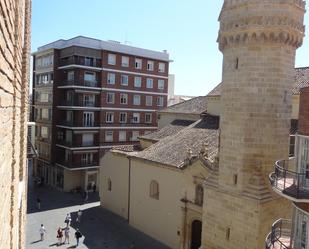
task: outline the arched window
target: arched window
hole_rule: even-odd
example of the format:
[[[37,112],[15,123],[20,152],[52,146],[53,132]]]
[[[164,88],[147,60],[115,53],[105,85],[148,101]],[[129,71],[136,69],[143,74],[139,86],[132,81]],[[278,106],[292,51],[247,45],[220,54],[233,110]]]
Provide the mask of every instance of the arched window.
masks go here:
[[[111,191],[112,189],[112,182],[110,178],[108,178],[107,183],[107,187],[108,191]]]
[[[152,180],[150,184],[150,197],[155,199],[159,199],[159,185],[157,181],[153,180]]]
[[[197,205],[202,206],[203,204],[203,198],[204,192],[203,188],[199,183],[196,187],[196,191],[195,202]]]

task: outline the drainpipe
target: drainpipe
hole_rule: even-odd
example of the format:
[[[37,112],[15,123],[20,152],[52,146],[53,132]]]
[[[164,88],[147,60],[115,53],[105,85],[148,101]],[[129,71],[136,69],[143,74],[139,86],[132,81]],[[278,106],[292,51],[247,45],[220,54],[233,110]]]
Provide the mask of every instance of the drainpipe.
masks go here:
[[[130,156],[127,157],[129,162],[129,167],[128,182],[128,213],[127,220],[129,224],[130,222],[130,197],[131,181],[131,158]]]

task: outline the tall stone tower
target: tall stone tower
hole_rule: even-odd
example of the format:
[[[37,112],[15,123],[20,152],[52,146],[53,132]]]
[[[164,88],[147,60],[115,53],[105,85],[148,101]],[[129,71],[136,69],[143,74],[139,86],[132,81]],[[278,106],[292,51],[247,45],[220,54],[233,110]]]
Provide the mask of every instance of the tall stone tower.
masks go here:
[[[202,241],[203,248],[212,249],[260,249],[264,247],[265,237],[270,228],[271,224],[276,218],[288,215],[290,211],[290,205],[281,198],[272,194],[267,178],[278,158],[286,159],[289,155],[289,135],[291,108],[291,89],[294,78],[295,53],[297,48],[301,46],[304,34],[303,20],[305,9],[305,1],[299,0],[225,0],[219,19],[220,23],[220,28],[218,40],[220,50],[223,54],[223,82],[221,99],[222,111],[220,126],[221,131],[220,142],[219,167],[210,180],[206,182],[204,207]]]

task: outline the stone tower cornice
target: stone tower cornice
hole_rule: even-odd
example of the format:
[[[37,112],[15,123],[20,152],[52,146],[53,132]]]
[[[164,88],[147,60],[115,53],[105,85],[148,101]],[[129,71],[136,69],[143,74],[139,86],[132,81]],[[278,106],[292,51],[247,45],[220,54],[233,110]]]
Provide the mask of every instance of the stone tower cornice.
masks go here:
[[[225,8],[237,7],[241,5],[253,3],[256,3],[257,1],[261,3],[278,3],[278,0],[224,0],[223,10]],[[305,9],[306,2],[303,0],[281,0],[280,3],[287,4],[291,4],[296,6],[302,9]]]
[[[305,1],[299,0],[282,0],[278,2],[278,0],[225,0],[219,19],[220,23],[220,29],[218,38],[219,48],[221,51],[225,48],[231,46],[243,45],[250,42],[254,43],[259,42],[266,43],[266,42],[287,44],[296,48],[302,45],[305,30],[305,26],[303,24],[303,14],[305,11]],[[269,11],[265,12],[263,6],[263,5],[268,4],[272,7]]]

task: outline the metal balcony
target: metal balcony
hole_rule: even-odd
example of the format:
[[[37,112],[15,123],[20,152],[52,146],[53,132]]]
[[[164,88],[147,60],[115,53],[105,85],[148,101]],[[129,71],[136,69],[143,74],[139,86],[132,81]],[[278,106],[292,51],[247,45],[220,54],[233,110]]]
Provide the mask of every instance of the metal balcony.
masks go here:
[[[58,86],[73,86],[71,87],[75,86],[88,87],[97,87],[95,88],[99,87],[97,81],[83,80],[64,80],[60,82],[59,81]]]
[[[293,249],[293,242],[291,238],[291,232],[292,224],[291,220],[283,219],[279,219],[273,223],[271,232],[267,235],[265,242],[265,248],[268,249]]]
[[[88,59],[84,57],[72,57],[65,60],[63,60],[60,62],[60,66],[78,65],[92,67],[101,67],[101,60],[99,59],[90,58]]]
[[[290,158],[289,160],[280,160],[275,163],[275,171],[269,175],[269,179],[272,186],[276,191],[280,193],[289,197],[292,197],[294,201],[304,201],[304,199],[309,199],[309,173],[303,173],[295,172],[294,158]]]

